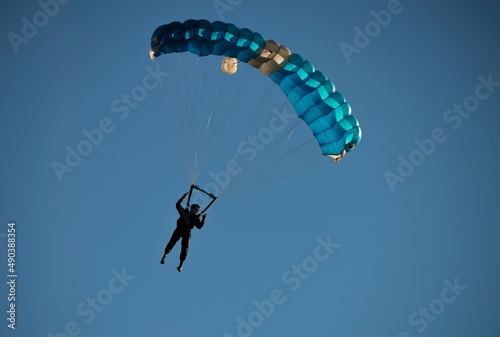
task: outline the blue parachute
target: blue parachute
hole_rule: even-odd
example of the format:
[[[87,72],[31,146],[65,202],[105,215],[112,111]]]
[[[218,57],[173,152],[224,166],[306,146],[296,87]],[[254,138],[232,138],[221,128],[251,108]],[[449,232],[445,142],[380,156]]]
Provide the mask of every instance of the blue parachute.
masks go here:
[[[335,162],[339,160],[360,142],[362,134],[358,121],[351,113],[351,107],[342,94],[335,90],[335,86],[323,72],[317,71],[312,63],[298,54],[293,53],[286,47],[272,40],[267,40],[260,34],[245,28],[239,28],[235,25],[218,21],[212,22],[205,20],[188,20],[184,22],[174,22],[158,27],[153,33],[151,43],[151,57],[157,57],[162,54],[177,53],[188,51],[199,56],[218,55],[224,55],[249,64],[268,76],[278,85],[286,95],[300,118],[305,121],[312,131],[322,150],[322,154],[331,157]]]

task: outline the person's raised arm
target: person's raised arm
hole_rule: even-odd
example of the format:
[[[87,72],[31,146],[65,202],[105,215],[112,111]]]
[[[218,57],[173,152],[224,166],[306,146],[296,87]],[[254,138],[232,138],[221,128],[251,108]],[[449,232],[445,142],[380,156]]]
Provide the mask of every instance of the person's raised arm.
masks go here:
[[[181,204],[183,200],[187,197],[189,193],[185,193],[176,203],[176,208],[180,215],[181,216],[185,217],[187,214],[186,210],[183,208]]]

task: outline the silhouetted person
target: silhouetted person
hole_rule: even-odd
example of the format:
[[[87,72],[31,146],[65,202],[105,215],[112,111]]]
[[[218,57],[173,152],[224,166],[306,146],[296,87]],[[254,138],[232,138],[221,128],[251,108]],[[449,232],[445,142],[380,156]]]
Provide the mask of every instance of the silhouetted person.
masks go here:
[[[165,264],[165,259],[177,242],[178,240],[182,238],[181,244],[180,263],[177,269],[180,273],[182,270],[182,266],[186,258],[190,244],[191,232],[194,227],[201,229],[204,225],[207,215],[205,214],[201,215],[201,221],[198,213],[200,206],[197,204],[193,204],[190,209],[182,207],[181,203],[190,193],[185,193],[177,202],[175,206],[180,216],[177,221],[177,225],[168,243],[165,248],[164,254],[161,259],[160,263]]]

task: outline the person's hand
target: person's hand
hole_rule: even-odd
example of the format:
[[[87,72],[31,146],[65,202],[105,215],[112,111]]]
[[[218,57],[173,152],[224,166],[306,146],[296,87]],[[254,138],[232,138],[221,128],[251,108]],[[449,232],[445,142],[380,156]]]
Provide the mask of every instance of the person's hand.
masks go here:
[[[202,214],[202,220],[205,220],[207,217],[207,213],[203,213],[205,214]]]
[[[185,192],[187,193],[183,194],[182,198],[184,198],[188,197],[189,193],[190,192]]]

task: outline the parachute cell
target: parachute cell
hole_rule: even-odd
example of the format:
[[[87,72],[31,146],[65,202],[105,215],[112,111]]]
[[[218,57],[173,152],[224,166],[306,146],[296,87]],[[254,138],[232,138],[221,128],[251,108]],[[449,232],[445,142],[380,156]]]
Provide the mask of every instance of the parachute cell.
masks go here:
[[[229,74],[231,75],[236,73],[237,69],[238,60],[234,58],[228,57],[226,57],[223,61],[221,65],[221,68],[224,73]]]
[[[342,94],[336,91],[333,84],[323,72],[317,71],[312,63],[299,54],[292,53],[288,48],[272,40],[267,40],[260,34],[245,28],[240,29],[236,25],[219,21],[211,22],[204,20],[188,20],[184,22],[173,22],[159,27],[154,31],[151,41],[151,57],[157,57],[162,54],[177,53],[188,51],[198,56],[219,55],[226,56],[220,67],[226,74],[235,74],[238,61],[247,63],[251,66],[258,69],[278,85],[289,99],[299,117],[309,126],[324,154],[337,161],[350,151],[360,142],[362,134],[359,123],[355,117],[351,115],[351,107]]]

